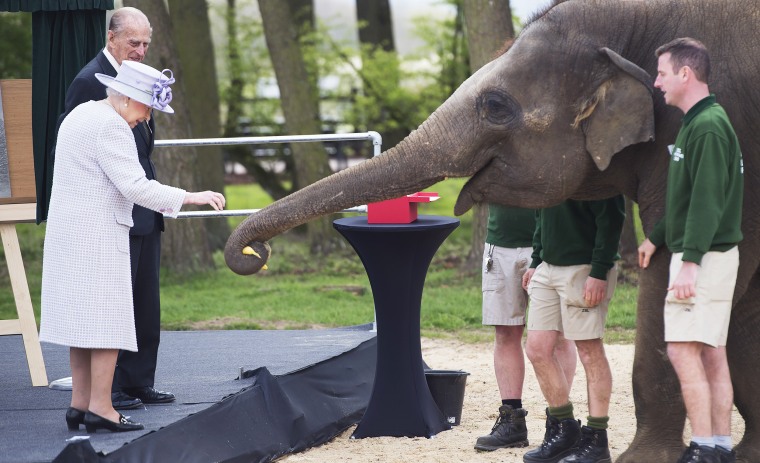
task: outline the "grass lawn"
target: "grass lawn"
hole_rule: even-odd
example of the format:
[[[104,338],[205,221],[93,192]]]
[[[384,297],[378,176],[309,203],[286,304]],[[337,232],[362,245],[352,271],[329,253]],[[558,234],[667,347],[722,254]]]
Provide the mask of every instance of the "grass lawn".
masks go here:
[[[225,266],[221,252],[215,255],[216,268],[189,278],[163,272],[161,286],[163,328],[169,330],[218,329],[296,329],[355,325],[371,322],[373,318],[373,302],[370,285],[359,258],[349,246],[325,257],[309,255],[302,236],[292,231],[271,240],[273,255],[268,264],[270,270],[246,277],[236,275]],[[492,340],[492,329],[481,325],[480,268],[463,268],[462,256],[468,252],[471,226],[471,212],[461,217],[462,222],[441,247],[435,257],[428,273],[422,300],[421,319],[422,335],[432,337],[455,337],[467,341]],[[634,334],[637,288],[630,284],[620,283],[610,306],[607,340],[611,342],[632,342]],[[17,228],[33,304],[39,321],[42,250],[44,227],[31,224],[18,224]],[[268,196],[255,185],[231,185],[226,188],[229,209],[261,208],[270,202]],[[441,194],[441,201],[420,205],[420,214],[453,215],[453,205],[464,180],[456,179],[443,182],[427,189]],[[15,306],[6,267],[0,265],[0,284],[5,290],[0,292],[0,319],[15,318]],[[229,218],[233,227],[243,218]]]

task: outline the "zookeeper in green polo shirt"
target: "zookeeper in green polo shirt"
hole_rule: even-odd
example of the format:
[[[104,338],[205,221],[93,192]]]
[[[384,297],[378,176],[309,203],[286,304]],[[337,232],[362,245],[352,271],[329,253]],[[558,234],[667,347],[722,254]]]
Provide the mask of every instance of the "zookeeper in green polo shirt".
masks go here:
[[[526,453],[522,459],[527,463],[570,461],[609,462],[611,458],[607,439],[608,415],[612,383],[612,376],[602,340],[609,302],[613,294],[616,281],[615,261],[619,258],[618,249],[625,213],[624,198],[619,195],[608,199],[595,201],[568,200],[554,207],[543,209],[539,212],[534,242],[533,262],[523,281],[530,295],[530,308],[526,349],[545,399],[548,403],[545,438],[539,447]],[[586,370],[589,414],[586,427],[575,421],[569,386],[553,350],[555,341],[560,334],[575,342],[580,360]]]
[[[663,92],[666,103],[683,111],[682,126],[670,150],[665,215],[639,249],[639,265],[646,268],[655,249],[664,243],[672,253],[668,290],[664,312],[665,338],[669,358],[679,379],[686,410],[692,430],[691,443],[680,460],[694,462],[734,462],[736,457],[732,449],[730,418],[733,401],[733,392],[725,349],[739,261],[738,243],[742,240],[741,223],[743,192],[743,162],[738,140],[726,113],[709,91],[710,60],[706,47],[694,38],[679,38],[657,49],[658,73],[654,86]]]

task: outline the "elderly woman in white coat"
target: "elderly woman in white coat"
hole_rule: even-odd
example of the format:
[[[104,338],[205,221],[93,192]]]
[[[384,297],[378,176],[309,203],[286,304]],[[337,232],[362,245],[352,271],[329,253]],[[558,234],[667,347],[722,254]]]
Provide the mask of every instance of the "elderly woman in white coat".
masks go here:
[[[56,158],[44,247],[42,287],[41,341],[69,346],[73,385],[71,405],[65,416],[69,429],[76,430],[83,423],[88,433],[103,429],[114,431],[138,430],[144,428],[113,409],[111,399],[111,385],[119,349],[137,351],[132,298],[129,247],[129,230],[132,225],[132,208],[134,203],[174,218],[183,204],[210,205],[216,210],[224,209],[225,197],[219,193],[208,191],[192,193],[147,179],[140,165],[131,128],[150,119],[152,109],[170,113],[172,71],[160,72],[144,64],[124,60],[116,78],[98,74],[97,78],[108,87],[106,100],[85,102],[74,109],[61,124],[57,141]]]

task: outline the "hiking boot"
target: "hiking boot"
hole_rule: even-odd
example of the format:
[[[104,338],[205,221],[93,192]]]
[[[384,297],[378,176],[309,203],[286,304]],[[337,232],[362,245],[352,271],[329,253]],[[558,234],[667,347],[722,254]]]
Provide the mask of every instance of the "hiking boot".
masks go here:
[[[571,455],[562,459],[560,463],[611,463],[611,456],[609,450],[606,430],[595,429],[587,426],[581,426],[581,438],[577,448],[573,451]]]
[[[691,442],[690,446],[685,450],[678,462],[679,463],[720,463],[720,458],[714,448],[699,445],[693,442]]]
[[[489,435],[478,437],[474,449],[484,451],[493,451],[502,448],[516,448],[525,447],[529,445],[527,437],[527,430],[525,418],[528,412],[522,408],[516,409],[508,405],[502,405],[499,409],[499,415]]]
[[[543,441],[539,447],[526,453],[523,458],[524,463],[557,463],[565,457],[571,454],[578,444],[580,437],[580,421],[572,419],[567,419],[559,420],[549,415],[547,408],[546,432]]]
[[[735,451],[726,449],[723,447],[716,445],[715,449],[717,454],[719,458],[719,463],[736,463],[736,456]]]

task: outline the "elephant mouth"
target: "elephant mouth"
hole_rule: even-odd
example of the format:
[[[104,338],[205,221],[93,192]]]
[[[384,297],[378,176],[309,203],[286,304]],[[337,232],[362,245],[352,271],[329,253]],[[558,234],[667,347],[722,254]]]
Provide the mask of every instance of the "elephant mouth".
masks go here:
[[[477,203],[481,203],[487,200],[486,192],[498,185],[504,174],[503,163],[498,162],[497,158],[493,157],[476,172],[470,178],[461,189],[454,207],[454,215],[461,216],[471,209]]]

